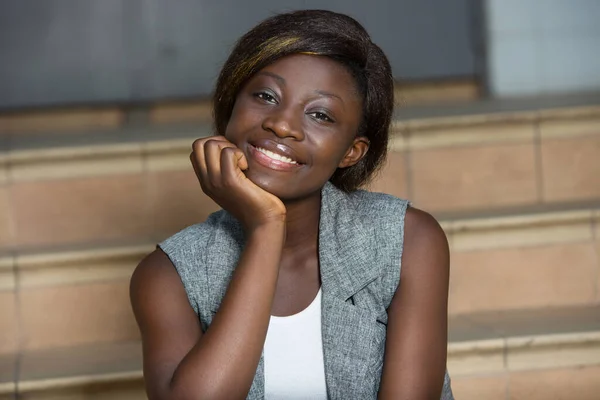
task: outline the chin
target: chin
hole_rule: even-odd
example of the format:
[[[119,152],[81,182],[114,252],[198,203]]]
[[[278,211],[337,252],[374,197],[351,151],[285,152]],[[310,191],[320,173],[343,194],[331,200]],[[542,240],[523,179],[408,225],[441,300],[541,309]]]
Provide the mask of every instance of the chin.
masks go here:
[[[292,201],[307,197],[316,192],[320,192],[322,185],[316,188],[309,188],[299,184],[292,179],[283,179],[265,175],[263,174],[255,174],[250,171],[246,173],[247,178],[262,189],[274,195],[284,202],[288,201]]]

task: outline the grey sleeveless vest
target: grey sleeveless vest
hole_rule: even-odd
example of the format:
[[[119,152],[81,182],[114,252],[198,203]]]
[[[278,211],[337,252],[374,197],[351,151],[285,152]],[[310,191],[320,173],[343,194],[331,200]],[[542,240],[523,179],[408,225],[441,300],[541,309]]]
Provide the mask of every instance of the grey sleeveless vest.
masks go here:
[[[389,195],[359,190],[348,194],[327,183],[322,191],[319,231],[319,257],[322,286],[322,334],[327,391],[329,399],[376,399],[382,371],[386,335],[387,311],[400,279],[400,269],[404,235],[404,219],[408,203]],[[206,332],[221,303],[244,245],[244,235],[240,224],[228,213],[222,210],[212,214],[204,223],[188,227],[160,244],[160,248],[168,255],[180,275],[191,305],[199,317],[202,328]],[[247,399],[264,400],[264,361],[262,356]],[[442,400],[453,400],[449,377],[446,372]]]

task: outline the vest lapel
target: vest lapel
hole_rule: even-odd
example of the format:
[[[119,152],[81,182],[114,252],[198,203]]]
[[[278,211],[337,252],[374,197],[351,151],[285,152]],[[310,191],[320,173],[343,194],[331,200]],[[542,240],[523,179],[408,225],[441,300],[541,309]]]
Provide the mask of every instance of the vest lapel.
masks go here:
[[[361,398],[356,396],[361,393],[365,383],[360,377],[364,375],[356,361],[364,355],[360,340],[355,340],[362,336],[361,330],[368,322],[365,318],[365,314],[348,302],[355,294],[378,277],[379,273],[377,266],[373,264],[376,248],[371,241],[373,237],[371,224],[363,224],[362,215],[356,211],[352,196],[360,194],[346,194],[330,183],[326,183],[322,191],[319,231],[319,259],[322,284],[322,332],[327,390],[329,399]],[[203,307],[212,311],[202,323],[204,327],[209,326],[220,305],[244,245],[244,235],[241,226],[230,214],[223,212],[221,224],[207,247],[206,264],[214,266],[207,278],[207,287],[210,292],[207,298],[210,303]],[[264,400],[264,352],[260,359],[255,377],[247,399],[256,400]]]
[[[367,365],[368,361],[360,339],[364,328],[368,323],[364,312],[348,301],[355,294],[379,276],[377,266],[373,265],[375,246],[371,243],[372,233],[370,224],[364,224],[361,215],[356,211],[352,196],[360,194],[346,194],[329,183],[323,188],[319,233],[319,258],[323,292],[322,303],[322,332],[327,390],[330,399],[362,398],[359,394],[363,391],[366,382],[359,378],[369,371],[361,370],[361,366]],[[358,362],[361,358],[365,358],[364,363]]]

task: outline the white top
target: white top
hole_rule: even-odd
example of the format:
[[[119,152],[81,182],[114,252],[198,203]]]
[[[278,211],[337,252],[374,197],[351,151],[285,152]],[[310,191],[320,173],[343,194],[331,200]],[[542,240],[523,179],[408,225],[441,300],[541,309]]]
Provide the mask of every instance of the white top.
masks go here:
[[[321,288],[316,297],[308,307],[300,312],[291,316],[283,317],[271,316],[264,348],[265,400],[290,400],[294,399],[315,400],[327,400],[321,329]]]

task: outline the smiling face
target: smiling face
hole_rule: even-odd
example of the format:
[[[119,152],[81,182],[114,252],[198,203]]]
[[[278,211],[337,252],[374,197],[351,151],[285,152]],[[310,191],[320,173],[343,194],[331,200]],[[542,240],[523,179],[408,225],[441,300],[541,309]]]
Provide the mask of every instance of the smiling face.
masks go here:
[[[331,59],[324,57],[297,54],[285,57],[262,69],[251,78],[239,92],[224,136],[243,151],[247,158],[249,167],[245,172],[247,177],[257,185],[284,200],[293,200],[317,193],[338,168],[350,167],[359,161],[369,148],[367,138],[357,136],[362,116],[362,102],[353,77],[343,65]]]

